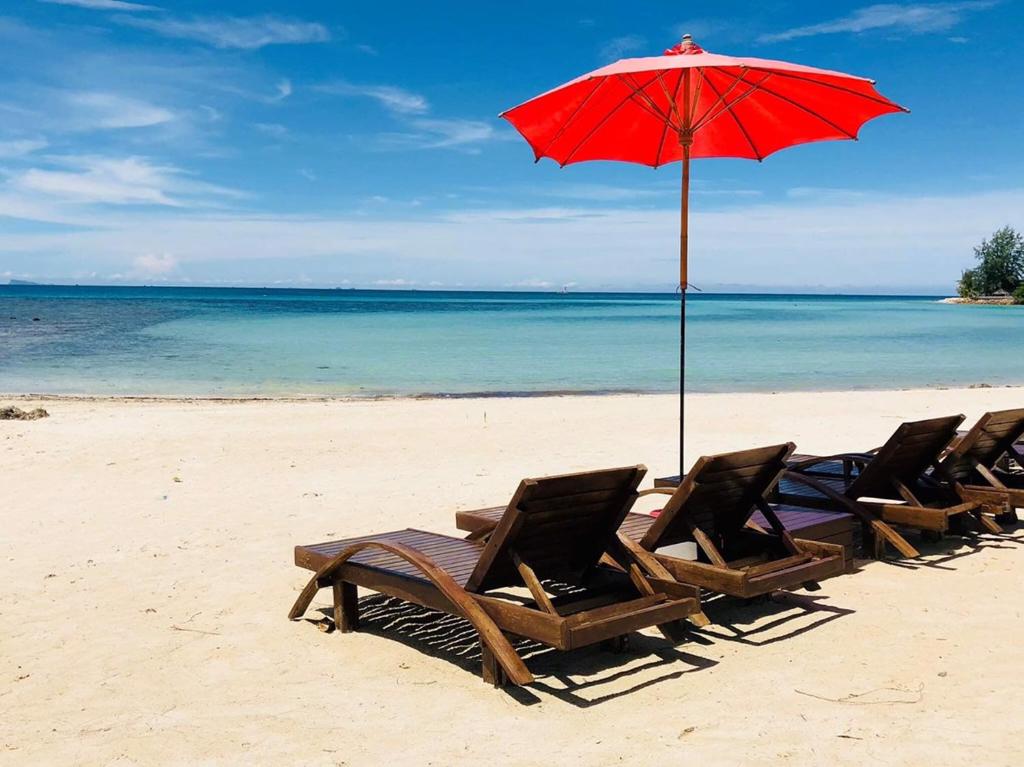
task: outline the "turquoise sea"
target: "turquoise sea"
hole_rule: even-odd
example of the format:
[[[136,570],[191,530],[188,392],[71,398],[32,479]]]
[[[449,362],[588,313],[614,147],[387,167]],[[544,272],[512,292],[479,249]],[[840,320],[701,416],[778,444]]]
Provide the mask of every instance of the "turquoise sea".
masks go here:
[[[566,392],[673,391],[678,385],[678,299],[671,295],[595,293],[584,294],[256,289],[0,286],[0,393],[257,396],[312,395],[348,396]],[[1024,307],[954,306],[927,297],[695,294],[687,303],[687,390],[700,392],[846,389],[1024,383]]]

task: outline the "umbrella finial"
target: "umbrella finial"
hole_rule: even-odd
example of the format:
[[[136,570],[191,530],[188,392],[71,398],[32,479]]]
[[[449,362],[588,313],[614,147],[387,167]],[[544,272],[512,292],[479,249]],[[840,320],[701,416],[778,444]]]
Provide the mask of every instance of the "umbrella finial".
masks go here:
[[[704,53],[703,49],[694,42],[691,34],[687,33],[682,35],[681,42],[675,46],[665,51],[665,55],[691,55]]]

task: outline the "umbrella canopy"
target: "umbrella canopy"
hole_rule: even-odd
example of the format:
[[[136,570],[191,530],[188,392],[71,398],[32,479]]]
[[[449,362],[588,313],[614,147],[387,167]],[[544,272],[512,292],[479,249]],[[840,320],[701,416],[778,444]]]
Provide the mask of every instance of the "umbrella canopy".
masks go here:
[[[774,60],[736,57],[707,53],[686,36],[682,43],[655,57],[624,59],[584,75],[502,113],[532,146],[537,160],[546,156],[563,165],[590,160],[618,160],[656,167],[684,159],[684,147],[689,146],[690,158],[730,157],[760,160],[783,148],[813,141],[855,139],[864,122],[886,113],[907,111],[876,91],[873,80]]]
[[[682,181],[679,284],[682,294],[680,358],[680,468],[682,472],[683,406],[682,400],[685,345],[685,300],[687,287],[689,167],[691,158],[730,157],[760,160],[779,150],[797,144],[830,140],[855,140],[863,123],[886,113],[908,111],[877,92],[871,79],[774,60],[736,57],[707,53],[688,36],[661,56],[621,60],[577,78],[502,113],[532,146],[537,161],[546,156],[562,165],[593,160],[625,161],[655,167],[682,160]]]

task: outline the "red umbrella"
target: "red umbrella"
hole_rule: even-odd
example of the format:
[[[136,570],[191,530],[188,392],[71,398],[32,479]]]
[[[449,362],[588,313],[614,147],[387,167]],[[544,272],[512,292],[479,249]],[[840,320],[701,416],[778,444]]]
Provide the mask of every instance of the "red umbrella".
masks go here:
[[[681,43],[659,56],[621,60],[580,77],[502,113],[532,146],[537,161],[546,156],[563,165],[590,160],[617,160],[655,167],[682,160],[682,181],[680,253],[681,327],[680,360],[680,471],[683,458],[683,386],[685,342],[685,302],[687,286],[689,167],[691,158],[732,157],[761,160],[782,148],[815,141],[855,139],[862,124],[885,113],[908,111],[878,93],[870,79],[778,61],[706,53],[685,34]]]

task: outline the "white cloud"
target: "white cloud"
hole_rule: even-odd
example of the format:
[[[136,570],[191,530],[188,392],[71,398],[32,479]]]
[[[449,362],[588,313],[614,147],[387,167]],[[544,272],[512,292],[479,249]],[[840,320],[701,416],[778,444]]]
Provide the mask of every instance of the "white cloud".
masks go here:
[[[276,123],[255,123],[253,127],[257,129],[259,132],[276,139],[285,139],[288,135],[288,129],[283,125]]]
[[[777,42],[824,34],[855,33],[884,30],[910,34],[922,34],[949,31],[958,25],[968,13],[993,7],[997,0],[972,0],[965,2],[924,3],[899,4],[889,3],[871,5],[857,10],[850,14],[830,21],[793,28],[779,32],[760,36],[760,42]]]
[[[137,28],[148,30],[165,37],[192,40],[223,49],[241,49],[250,50],[278,44],[300,44],[326,42],[331,38],[329,30],[322,24],[267,15],[250,17],[217,16],[178,19],[169,17],[147,18],[124,16],[116,18],[120,23]]]
[[[277,95],[272,99],[275,101],[280,101],[289,97],[293,92],[293,86],[290,80],[283,78],[276,85]]]
[[[375,56],[379,55],[379,53],[375,47],[371,45],[367,44],[358,44],[355,46],[358,51],[368,55]]]
[[[164,277],[178,269],[178,261],[174,256],[168,253],[151,253],[138,256],[132,262],[132,276],[145,278]]]
[[[620,59],[632,53],[642,50],[647,43],[646,37],[635,34],[626,34],[628,35],[619,36],[605,42],[601,48],[600,57],[604,60],[615,60]]]
[[[0,141],[0,158],[5,159],[21,157],[32,153],[49,145],[45,139],[20,139],[16,140]]]
[[[132,12],[161,10],[158,6],[129,2],[125,0],[38,0],[44,3],[71,6],[97,10]]]
[[[24,203],[67,205],[151,205],[175,207],[185,207],[196,201],[222,197],[240,197],[238,192],[191,179],[184,171],[173,166],[156,165],[141,157],[113,158],[89,155],[77,156],[67,155],[47,158],[51,165],[60,169],[33,167],[12,175],[4,186],[16,193],[29,196]]]
[[[68,127],[81,130],[142,128],[166,123],[174,119],[174,113],[167,109],[136,99],[109,92],[74,91],[65,95],[65,100],[71,111]]]
[[[316,90],[333,95],[352,97],[370,98],[392,113],[400,115],[417,115],[426,114],[430,108],[427,99],[423,96],[393,85],[357,84],[341,80],[331,82],[316,86]]]
[[[209,123],[215,123],[223,120],[223,114],[215,108],[208,105],[199,104],[199,108]]]
[[[407,287],[416,285],[418,282],[396,277],[395,279],[382,279],[374,280],[372,284],[383,287]]]
[[[375,148],[384,150],[431,149],[457,149],[472,153],[479,152],[478,144],[495,139],[499,135],[493,124],[484,121],[464,119],[418,118],[409,121],[410,131],[385,133],[378,135],[374,143]]]
[[[14,189],[25,192],[35,192],[64,201],[82,203],[138,204],[173,205],[179,204],[165,194],[159,183],[163,170],[149,166],[135,158],[118,161],[93,160],[83,171],[59,171],[31,168],[15,176],[10,183]]]
[[[552,281],[533,278],[530,279],[522,280],[515,282],[506,284],[505,287],[518,288],[549,289],[555,284],[551,282]]]

